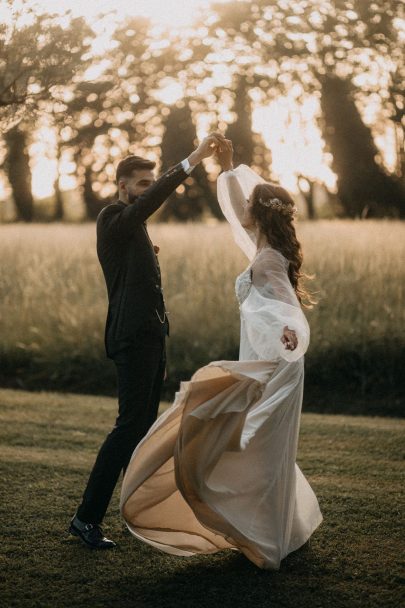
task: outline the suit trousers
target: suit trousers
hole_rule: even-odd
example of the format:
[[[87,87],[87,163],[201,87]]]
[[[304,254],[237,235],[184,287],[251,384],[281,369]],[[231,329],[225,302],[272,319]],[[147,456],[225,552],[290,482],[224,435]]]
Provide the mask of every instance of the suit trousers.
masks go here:
[[[125,472],[135,448],[157,418],[161,389],[164,377],[166,361],[164,335],[146,329],[138,332],[135,340],[128,346],[118,352],[114,357],[117,372],[119,409],[114,427],[107,436],[99,451],[88,481],[77,515],[80,520],[87,523],[100,524],[106,512],[121,471]]]

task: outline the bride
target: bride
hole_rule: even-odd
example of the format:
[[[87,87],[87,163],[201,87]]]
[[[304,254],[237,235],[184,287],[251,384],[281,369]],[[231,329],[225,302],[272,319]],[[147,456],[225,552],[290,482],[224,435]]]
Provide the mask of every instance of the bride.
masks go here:
[[[299,303],[306,292],[300,287],[300,270],[302,255],[293,224],[294,204],[285,189],[265,181],[244,164],[232,169],[232,143],[226,139],[216,153],[224,171],[218,178],[218,200],[238,244],[251,262],[236,281],[236,293],[240,308],[241,326],[239,361],[215,361],[198,370],[188,382],[182,382],[173,404],[154,424],[134,452],[123,481],[121,496],[121,512],[129,529],[135,537],[167,553],[183,557],[229,549],[240,551],[260,568],[278,570],[282,559],[305,543],[323,519],[316,496],[295,461],[297,450],[304,380],[304,357],[309,341],[309,327]]]

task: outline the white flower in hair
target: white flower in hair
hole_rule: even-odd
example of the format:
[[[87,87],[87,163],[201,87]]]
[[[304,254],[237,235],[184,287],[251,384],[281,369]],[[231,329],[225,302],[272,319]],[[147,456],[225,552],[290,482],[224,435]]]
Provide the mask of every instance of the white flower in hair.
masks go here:
[[[297,212],[297,207],[288,203],[284,202],[276,197],[265,200],[259,197],[259,203],[264,206],[269,207],[278,211],[286,215],[293,214],[294,216]]]
[[[259,202],[263,205],[267,207],[271,207],[277,209],[282,209],[284,205],[282,201],[278,198],[274,197],[267,200],[263,200],[262,198],[259,198]]]

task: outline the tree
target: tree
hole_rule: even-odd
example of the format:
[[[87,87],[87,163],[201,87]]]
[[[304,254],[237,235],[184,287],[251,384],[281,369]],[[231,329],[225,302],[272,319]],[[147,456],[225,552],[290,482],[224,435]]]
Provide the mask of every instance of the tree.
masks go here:
[[[305,202],[307,214],[307,218],[313,221],[316,217],[314,198],[315,182],[303,175],[299,174],[298,177],[298,185],[302,196]]]
[[[205,211],[210,210],[215,217],[222,217],[218,204],[210,186],[204,166],[200,164],[195,168],[190,176],[178,190],[169,197],[168,201],[159,214],[159,220],[164,221],[171,219],[182,221],[202,219]],[[191,113],[187,99],[172,106],[165,122],[165,131],[162,141],[162,171],[167,169],[189,155],[196,143],[196,131],[192,121]]]
[[[3,12],[7,7],[10,19],[5,23],[0,24],[0,124],[8,150],[5,165],[19,219],[32,222],[34,215],[34,204],[31,189],[31,175],[27,146],[29,132],[34,126],[29,124],[29,117],[34,122],[42,101],[51,99],[54,87],[59,84],[66,86],[77,70],[87,66],[89,59],[83,57],[90,47],[92,32],[83,19],[71,19],[66,26],[62,25],[62,16],[39,14],[25,2],[20,10],[13,9],[13,3],[8,0],[2,3]],[[24,124],[19,124],[24,117]]]
[[[108,134],[109,130],[117,124],[113,110],[114,91],[116,84],[111,77],[105,75],[96,81],[79,80],[71,85],[68,90],[64,89],[60,91],[60,99],[56,99],[53,104],[53,113],[55,125],[58,131],[58,140],[59,156],[64,149],[70,150],[72,158],[76,165],[76,174],[83,196],[87,219],[95,219],[105,203],[92,188],[95,178],[93,167],[97,160],[94,150],[94,145],[97,138]]]
[[[366,27],[364,34],[371,47],[377,51],[380,56],[388,59],[385,77],[386,85],[381,88],[381,79],[367,86],[368,93],[380,95],[384,101],[384,112],[394,125],[396,138],[397,158],[397,173],[405,186],[405,149],[404,142],[405,120],[404,88],[405,74],[405,64],[403,54],[403,30],[401,37],[395,22],[403,24],[404,8],[402,0],[381,0],[371,3],[355,0],[354,7]]]
[[[31,188],[31,183],[32,177],[29,162],[27,133],[17,125],[10,129],[5,135],[5,139],[7,147],[7,152],[5,165],[8,178],[12,191],[15,205],[17,212],[17,218],[26,222],[32,222],[34,215],[34,203]]]
[[[147,140],[155,128],[157,109],[162,104],[151,96],[151,90],[157,86],[159,75],[156,71],[148,50],[153,41],[149,35],[150,24],[147,19],[128,19],[119,24],[113,35],[111,50],[102,58],[108,63],[97,80],[85,80],[84,75],[77,75],[69,89],[61,88],[54,101],[53,111],[62,149],[69,150],[77,168],[76,175],[82,191],[87,219],[95,219],[106,201],[98,192],[108,180],[112,182],[112,168],[115,158],[111,152],[116,150],[118,146],[122,155],[130,153],[131,146],[148,147]],[[119,136],[112,136],[118,132]]]
[[[327,94],[327,85],[338,78],[347,85],[336,88],[336,94],[340,96],[334,107],[350,107],[350,102],[363,103],[371,89],[384,102],[390,90],[392,98],[398,86],[398,74],[404,72],[400,67],[399,39],[394,26],[395,17],[400,17],[400,3],[381,0],[371,3],[347,0],[299,0],[291,4],[281,0],[258,0],[254,3],[244,2],[230,5],[224,4],[216,5],[217,20],[211,24],[211,35],[224,51],[234,49],[232,62],[241,61],[245,67],[250,63],[251,69],[262,81],[262,91],[267,87],[270,99],[275,93],[288,94],[292,87],[302,87],[302,93],[322,97]],[[363,170],[356,175],[357,186],[343,183],[352,176],[348,174],[339,176],[339,197],[344,199],[348,215],[357,215],[359,206],[369,210],[370,200],[367,185],[372,174],[374,182],[383,183],[395,196],[388,202],[381,189],[374,195],[373,209],[380,214],[389,211],[403,216],[404,196],[395,176],[389,175],[375,156],[368,155],[363,160]],[[331,116],[322,116],[320,122],[334,160],[340,153],[336,148],[336,140],[328,136]],[[362,149],[370,147],[366,140],[370,132],[364,125],[356,131],[365,138]],[[398,116],[402,101],[395,97],[396,112],[391,112],[390,118]],[[339,117],[340,128],[348,116],[339,111],[334,118]],[[356,79],[366,80],[368,85],[356,86]],[[345,142],[346,152],[350,149],[351,138]],[[323,100],[320,107],[325,110],[328,104]],[[364,123],[359,112],[356,120]],[[354,149],[348,153],[352,158],[355,154]],[[396,86],[392,83],[396,73]],[[341,165],[335,161],[335,168]],[[364,191],[365,197],[358,197]],[[350,193],[357,192],[354,198]]]
[[[234,161],[236,165],[243,163],[250,166],[253,162],[254,146],[252,135],[251,102],[248,96],[248,89],[245,78],[239,75],[236,80],[236,84],[234,92],[234,101],[232,110],[236,116],[236,120],[227,127],[226,132],[226,137],[232,140],[234,152]]]
[[[254,104],[251,95],[251,91],[265,99],[261,89],[268,86],[257,69],[260,64],[260,44],[256,43],[248,46],[238,34],[238,24],[244,23],[244,17],[248,19],[252,3],[238,3],[214,6],[217,11],[217,19],[210,18],[208,26],[191,34],[192,46],[186,40],[178,41],[179,55],[187,57],[183,78],[186,83],[187,96],[191,99],[196,100],[200,110],[212,116],[211,126],[220,129],[233,143],[235,164],[243,163],[255,167],[268,180],[271,176],[271,155],[260,134],[252,131],[252,115]],[[218,82],[218,70],[222,71],[224,78],[223,86],[214,86],[208,95],[199,94],[202,85]],[[219,108],[224,109],[228,115],[225,121]],[[227,23],[222,30],[222,22]]]
[[[242,163],[256,168],[260,170],[262,176],[266,179],[270,179],[271,173],[271,154],[265,145],[261,136],[252,131],[252,101],[249,95],[249,82],[254,83],[255,79],[248,75],[238,73],[234,78],[232,112],[235,116],[235,120],[228,125],[225,133],[226,137],[233,142],[234,156],[234,162],[235,166]]]
[[[56,221],[62,221],[65,215],[64,208],[63,196],[60,187],[60,177],[59,170],[61,157],[62,147],[60,137],[56,143],[56,150],[57,170],[54,182],[54,187],[55,207],[53,219]]]
[[[405,189],[396,175],[389,175],[381,163],[376,162],[379,155],[370,130],[363,122],[351,93],[350,82],[326,75],[321,79],[323,95],[321,99],[322,113],[325,126],[323,130],[325,139],[330,149],[334,151],[332,166],[338,177],[338,194],[348,217],[378,217],[394,214],[405,218]]]
[[[37,110],[39,100],[50,98],[52,86],[59,84],[66,85],[78,69],[83,67],[84,55],[89,49],[93,33],[82,18],[71,19],[67,27],[61,25],[61,16],[38,13],[23,2],[23,9],[16,11],[11,0],[3,0],[2,7],[4,14],[8,8],[9,22],[0,24],[0,127],[4,132],[16,125],[27,113]]]

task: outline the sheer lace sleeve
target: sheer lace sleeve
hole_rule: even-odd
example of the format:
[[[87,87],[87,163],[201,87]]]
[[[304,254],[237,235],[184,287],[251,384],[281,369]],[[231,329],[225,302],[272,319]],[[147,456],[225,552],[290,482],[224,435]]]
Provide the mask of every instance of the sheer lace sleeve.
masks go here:
[[[256,241],[254,232],[246,230],[241,224],[244,212],[244,207],[248,199],[256,184],[265,182],[266,181],[246,165],[241,164],[234,170],[222,172],[217,181],[217,194],[219,203],[222,211],[225,217],[231,226],[235,241],[251,262],[254,257],[256,252]]]
[[[244,320],[248,339],[253,349],[260,359],[271,360],[280,357],[288,361],[294,361],[303,356],[309,345],[310,332],[308,323],[288,277],[288,262],[281,253],[267,246],[258,255],[252,266],[252,285],[248,296],[241,305],[241,314]],[[298,344],[295,350],[287,350],[281,340],[283,329],[286,325],[295,331],[298,339]]]

